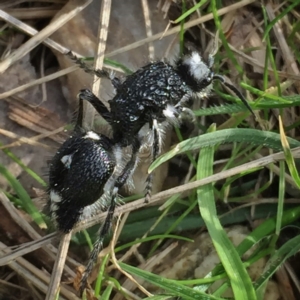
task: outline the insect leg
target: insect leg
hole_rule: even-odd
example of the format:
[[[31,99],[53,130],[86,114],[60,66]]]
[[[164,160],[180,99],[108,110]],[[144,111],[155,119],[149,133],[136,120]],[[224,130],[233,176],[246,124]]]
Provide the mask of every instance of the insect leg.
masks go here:
[[[79,105],[78,110],[77,117],[74,129],[74,131],[78,131],[82,128],[83,122],[83,99],[78,97],[79,101]]]
[[[81,296],[83,292],[85,287],[86,287],[88,278],[93,268],[93,266],[100,252],[103,247],[103,241],[105,237],[108,233],[112,225],[112,221],[114,214],[117,199],[118,189],[116,186],[113,190],[111,197],[111,201],[109,206],[105,220],[101,227],[98,240],[96,242],[92,251],[90,255],[89,261],[86,267],[86,269],[82,278],[80,286],[80,294]]]
[[[104,119],[109,123],[111,122],[111,114],[107,107],[104,105],[102,101],[98,98],[88,89],[81,89],[78,95],[79,101],[85,100],[89,102]]]
[[[89,261],[86,267],[83,277],[81,281],[80,290],[81,295],[87,284],[87,280],[93,268],[93,266],[99,254],[103,247],[103,241],[105,237],[108,233],[112,225],[112,221],[114,213],[117,200],[118,191],[126,182],[128,178],[134,169],[136,165],[136,158],[138,151],[140,147],[140,140],[136,139],[133,145],[133,149],[131,159],[127,163],[125,167],[122,172],[115,181],[115,183],[110,194],[111,200],[104,223],[102,225],[99,233],[99,237],[95,244],[93,249],[90,255]]]
[[[153,139],[152,156],[151,163],[152,163],[157,159],[160,149],[160,142],[158,124],[156,118],[155,120],[154,118],[152,127],[153,133]],[[148,203],[150,202],[151,195],[152,189],[153,177],[153,173],[149,174],[146,180],[145,197],[145,202]]]

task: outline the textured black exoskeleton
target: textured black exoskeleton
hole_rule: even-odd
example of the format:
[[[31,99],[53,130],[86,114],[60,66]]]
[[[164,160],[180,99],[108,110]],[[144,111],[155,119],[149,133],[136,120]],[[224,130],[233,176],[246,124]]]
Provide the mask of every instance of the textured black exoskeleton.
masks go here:
[[[158,124],[166,121],[176,126],[185,112],[191,114],[191,110],[187,107],[191,99],[203,98],[209,95],[214,80],[219,80],[233,91],[241,99],[251,112],[251,108],[238,90],[233,86],[225,82],[224,78],[212,71],[213,60],[211,56],[207,65],[198,53],[194,52],[177,60],[174,65],[161,61],[148,64],[122,80],[110,76],[108,72],[104,70],[93,71],[85,66],[83,62],[72,56],[86,71],[93,72],[98,76],[110,79],[115,90],[116,94],[109,102],[110,110],[101,101],[87,89],[79,91],[79,110],[76,125],[72,136],[65,141],[52,160],[50,165],[49,184],[49,200],[48,205],[51,216],[57,224],[59,230],[66,233],[70,231],[80,219],[84,219],[100,210],[107,210],[107,216],[101,227],[98,239],[91,254],[81,285],[81,293],[85,286],[95,260],[102,247],[103,239],[110,229],[116,204],[118,191],[125,183],[137,165],[137,155],[143,141],[141,130],[144,125],[149,125],[149,130],[153,137],[152,154],[152,162],[158,157],[163,139]],[[90,102],[96,110],[110,125],[112,129],[112,139],[92,131],[87,131],[82,128],[83,119],[83,100]],[[152,175],[147,177],[146,200],[149,200],[152,186]],[[122,148],[131,146],[131,154],[129,159],[124,159]]]
[[[218,80],[234,92],[242,101],[253,114],[253,112],[246,100],[238,90],[232,85],[226,82],[224,78],[220,75],[216,74],[212,71],[213,61],[213,57],[209,56],[208,63],[205,63],[197,52],[193,52],[177,60],[174,65],[161,61],[151,63],[139,69],[132,74],[126,77],[123,81],[115,77],[111,77],[107,71],[101,70],[94,71],[84,65],[83,61],[78,59],[70,53],[71,58],[77,62],[83,68],[88,72],[92,72],[99,77],[105,77],[111,80],[112,84],[115,89],[115,96],[109,102],[110,110],[107,109],[99,99],[88,90],[82,90],[80,93],[81,97],[91,103],[102,117],[111,125],[113,133],[113,143],[117,144],[121,147],[132,145],[132,153],[131,162],[136,161],[136,156],[142,142],[140,134],[140,130],[144,125],[148,124],[150,129],[153,134],[152,161],[156,159],[160,151],[160,147],[162,139],[160,131],[158,129],[158,123],[166,121],[174,125],[178,124],[183,113],[193,114],[187,106],[190,100],[208,96],[212,88],[212,81]],[[146,194],[146,202],[150,199],[152,184],[152,174],[147,177]]]
[[[110,230],[116,204],[118,191],[124,184],[135,165],[130,162],[125,166],[122,163],[121,151],[118,145],[114,144],[111,139],[103,135],[98,134],[93,131],[87,131],[82,128],[83,108],[83,99],[79,96],[79,108],[77,120],[73,133],[62,145],[56,153],[50,163],[49,176],[49,189],[48,187],[49,198],[47,206],[51,216],[60,231],[64,233],[69,233],[79,220],[85,219],[102,210],[107,210],[107,216],[100,229],[99,238],[95,244],[85,273],[82,280],[81,293],[86,285],[87,279],[92,269],[94,263],[102,247],[103,240],[105,236]]]

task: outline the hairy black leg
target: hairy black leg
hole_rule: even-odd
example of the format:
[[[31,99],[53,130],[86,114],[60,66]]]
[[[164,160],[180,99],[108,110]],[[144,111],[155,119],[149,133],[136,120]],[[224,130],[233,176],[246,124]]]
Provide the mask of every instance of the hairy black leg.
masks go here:
[[[178,114],[177,118],[180,120],[186,119],[191,121],[194,122],[195,120],[195,115],[193,111],[190,108],[181,106],[182,105],[176,105],[176,107]]]
[[[219,80],[223,85],[227,87],[236,94],[248,109],[252,114],[255,118],[255,115],[247,100],[245,98],[235,86],[227,82],[226,82],[224,77],[218,74],[214,74],[213,79],[215,80]]]
[[[105,106],[101,100],[97,97],[88,89],[83,89],[79,91],[78,97],[79,101],[85,100],[89,102],[104,119],[109,123],[111,122],[111,114],[107,107]]]
[[[118,190],[117,186],[112,191],[110,206],[109,206],[105,220],[101,227],[98,240],[96,242],[92,251],[90,255],[89,261],[86,267],[86,269],[82,278],[80,286],[80,294],[81,296],[87,284],[87,281],[90,274],[93,268],[93,266],[100,252],[103,247],[103,241],[105,237],[108,233],[111,228],[112,224],[112,220],[113,218],[116,205]]]
[[[157,159],[160,149],[159,133],[158,128],[157,120],[153,120],[152,128],[153,132],[153,137],[152,156],[151,163],[152,163]],[[149,174],[146,180],[145,197],[145,202],[148,203],[150,202],[151,195],[152,189],[153,177],[153,173],[152,173],[150,174]]]
[[[78,110],[77,117],[74,129],[74,131],[80,131],[81,128],[83,124],[83,100],[79,98],[79,105]]]
[[[138,138],[136,138],[133,143],[132,147],[132,151],[130,159],[127,163],[121,175],[117,178],[116,182],[116,186],[120,187],[121,188],[126,182],[131,173],[135,170],[137,163],[137,154],[139,151],[141,143],[140,142]]]
[[[108,209],[106,218],[100,229],[99,236],[98,240],[96,242],[92,251],[81,282],[80,289],[80,294],[82,294],[85,287],[86,287],[88,278],[91,272],[99,254],[103,247],[103,241],[105,237],[108,233],[112,225],[112,221],[114,213],[117,200],[118,191],[126,182],[128,178],[134,169],[136,165],[136,158],[138,151],[140,147],[140,142],[137,138],[133,144],[132,154],[131,158],[126,165],[122,172],[115,181],[114,187],[110,193],[111,200],[110,205]]]
[[[96,70],[94,69],[84,62],[84,60],[79,58],[76,56],[70,51],[67,54],[67,56],[77,64],[79,65],[81,69],[82,69],[87,73],[94,75],[95,75],[100,78],[106,78],[110,80],[115,89],[117,89],[121,84],[120,80],[116,77],[110,75],[108,71],[99,69]]]

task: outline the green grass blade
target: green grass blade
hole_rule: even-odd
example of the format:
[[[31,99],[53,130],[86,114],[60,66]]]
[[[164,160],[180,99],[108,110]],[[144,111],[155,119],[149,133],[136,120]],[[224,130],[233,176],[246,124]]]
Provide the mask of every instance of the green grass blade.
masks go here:
[[[266,132],[258,130],[252,129],[232,128],[234,129],[225,129],[188,139],[176,145],[176,147],[159,157],[149,168],[149,173],[151,172],[160,165],[175,156],[184,152],[189,151],[196,150],[202,148],[213,147],[219,144],[232,143],[237,142],[251,144],[255,146],[260,146],[262,145],[275,150],[281,150],[282,148],[279,134],[271,132]],[[300,142],[294,139],[288,138],[288,141],[291,147],[292,148],[300,146]]]
[[[211,183],[198,188],[197,193],[199,209],[215,248],[230,280],[235,299],[256,299],[256,295],[249,276],[235,248],[229,239],[219,220],[215,204],[213,186]],[[202,179],[213,174],[213,163],[214,153],[213,149],[205,148],[200,151],[200,158],[198,162],[197,175],[197,180]]]
[[[113,289],[113,285],[111,284],[109,284],[106,288],[102,295],[101,294],[101,299],[104,300],[108,300],[112,299],[112,295],[111,294]]]
[[[15,162],[26,172],[39,183],[43,186],[46,187],[47,185],[45,181],[37,174],[25,165],[24,165],[22,161],[9,150],[7,149],[3,149],[2,151]],[[1,146],[4,144],[0,143],[0,147]]]
[[[239,255],[242,255],[262,239],[267,236],[275,232],[276,226],[276,216],[274,216],[274,217],[267,219],[260,225],[252,231],[249,235],[237,248]],[[300,218],[300,205],[299,207],[295,207],[284,211],[282,217],[282,227],[286,226],[294,222],[298,219]]]
[[[279,268],[283,265],[286,260],[292,256],[294,256],[300,249],[300,237],[299,235],[291,239],[278,249],[275,253],[270,259],[267,265],[263,274],[261,274],[260,278],[256,281],[254,285],[257,291],[258,290],[271,278],[271,277],[276,271]]]
[[[185,12],[178,18],[172,23],[177,24],[182,21],[198,9],[205,4],[208,0],[202,0],[190,9]]]
[[[281,19],[289,12],[300,3],[300,1],[298,0],[294,0],[292,4],[290,5],[285,9],[275,18],[269,24],[265,30],[264,37],[263,35],[263,40],[265,40],[267,36],[268,36],[270,31],[277,22]]]
[[[172,295],[179,297],[181,297],[186,300],[226,300],[223,298],[216,297],[212,295],[208,295],[204,293],[191,288],[185,286],[181,284],[174,280],[167,279],[163,277],[159,276],[143,270],[126,264],[119,261],[119,264],[125,271],[142,278],[147,281],[167,291]]]
[[[281,117],[279,115],[279,121],[280,133],[282,145],[286,160],[286,162],[292,177],[294,180],[298,188],[300,188],[300,179],[293,156],[291,152],[290,146],[287,138],[285,134],[283,126]]]
[[[257,102],[249,102],[250,107],[254,110],[273,109],[278,108],[276,109],[284,108],[295,107],[300,105],[300,96],[294,96],[292,97],[283,97],[284,101],[275,100],[271,100],[263,98],[263,99]],[[194,112],[195,116],[206,116],[222,114],[230,114],[244,112],[248,111],[244,104],[240,103],[236,103],[232,104],[225,104],[225,105],[209,107],[205,108],[201,108],[195,111]],[[230,96],[224,96],[224,98],[235,99]]]
[[[174,299],[174,297],[169,295],[154,295],[156,296],[146,297],[148,298],[143,298],[143,300],[163,300],[170,299]]]
[[[34,204],[26,191],[16,178],[2,165],[0,163],[0,174],[2,174],[14,190],[18,196],[22,203],[22,206],[26,212],[27,212],[40,228],[47,228],[46,224],[40,212],[39,212]]]
[[[98,274],[94,291],[95,296],[97,297],[101,294],[102,280],[104,276],[104,273],[105,269],[109,256],[109,254],[107,254],[102,260],[100,269],[99,270]]]

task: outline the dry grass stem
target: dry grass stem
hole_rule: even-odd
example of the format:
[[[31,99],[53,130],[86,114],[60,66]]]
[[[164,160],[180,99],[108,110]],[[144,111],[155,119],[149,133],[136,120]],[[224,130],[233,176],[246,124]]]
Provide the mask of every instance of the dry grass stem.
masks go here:
[[[178,242],[173,242],[175,243],[170,244],[167,248],[162,250],[157,254],[152,257],[146,262],[139,265],[138,268],[144,270],[151,272],[153,270],[154,266],[158,265],[162,263],[164,258],[173,250],[178,246]],[[134,290],[135,288],[135,283],[129,278],[127,278],[123,284],[122,286],[128,290]],[[112,299],[115,300],[123,300],[122,295],[118,294]],[[144,280],[140,279],[139,280],[139,285],[143,285]],[[118,261],[124,261],[124,257],[121,258],[123,259]],[[126,257],[128,258],[127,254]]]
[[[17,135],[11,132],[7,131],[3,129],[0,129],[0,134],[2,134],[11,138],[17,138],[19,139],[18,140],[6,145],[2,146],[0,146],[0,150],[22,145],[24,143],[30,144],[35,146],[39,145],[39,146],[47,149],[50,147],[48,146],[38,142],[38,140],[55,135],[61,132],[65,129],[64,127],[60,127],[50,132],[45,132],[43,133],[30,138],[20,137]]]
[[[136,284],[137,288],[143,293],[149,297],[154,296],[150,293],[133,278],[134,277],[122,269],[119,265],[115,255],[114,248],[117,240],[116,238],[116,234],[120,219],[120,214],[117,220],[116,227],[116,228],[114,231],[110,246],[111,250],[111,256],[114,266],[131,281]]]
[[[148,0],[141,0],[144,17],[145,24],[146,34],[148,38],[153,36],[153,34],[151,26],[150,10],[149,9]],[[149,58],[150,60],[154,60],[154,47],[153,42],[149,42],[148,44]]]
[[[47,292],[46,300],[51,300],[59,291],[60,280],[61,278],[68,251],[69,244],[71,239],[72,231],[71,232],[62,236],[58,250],[57,257],[52,272],[51,280],[49,288]],[[98,44],[96,55],[95,66],[94,64],[95,69],[102,69],[106,44],[108,29],[111,7],[111,1],[106,0],[102,2],[101,7],[99,27]],[[93,124],[94,116],[94,107],[86,102],[86,108],[84,117],[89,123],[91,125]],[[95,74],[94,79],[94,83],[92,89],[94,94],[98,95],[100,90],[100,80]]]
[[[72,234],[72,230],[70,233],[64,234],[61,237],[60,244],[59,244],[57,256],[53,268],[50,281],[45,300],[50,300],[55,299],[60,291],[60,285],[61,277],[63,272],[66,259],[70,242]]]
[[[181,193],[189,191],[201,186],[221,180],[225,179],[251,169],[260,168],[285,159],[283,151],[278,153],[269,155],[233,168],[208,177],[203,179],[188,183],[156,194],[152,196],[150,205],[156,205],[162,202],[166,199],[178,193]],[[22,255],[24,255],[50,243],[58,234],[57,233],[53,233],[46,236],[39,240],[29,243],[24,247],[20,247],[21,250],[15,250],[14,255],[10,256],[10,259],[14,259]],[[103,221],[106,216],[106,212],[102,212],[88,220],[81,222],[74,227],[73,233],[89,228]],[[121,206],[116,209],[115,216],[119,216],[121,214],[139,209],[150,204],[145,204],[144,197],[133,202]],[[294,158],[300,158],[300,146],[291,150]],[[0,259],[0,266],[8,260],[5,256]]]
[[[86,1],[78,0],[73,0],[75,7],[55,20],[55,22],[51,23],[39,32],[29,40],[25,43],[21,45],[18,49],[8,56],[5,60],[0,63],[0,73],[2,73],[6,70],[17,61],[23,57],[44,40],[47,38],[71,19],[84,9],[87,5],[91,3],[91,0],[84,0]],[[3,18],[3,11],[0,11],[0,18]]]
[[[148,38],[143,39],[124,47],[118,49],[107,54],[106,55],[107,58],[112,57],[115,55],[134,49],[139,47],[147,43],[160,39],[163,35],[166,36],[179,33],[181,29],[181,25],[179,25],[165,32],[161,32],[152,36]],[[244,0],[239,2],[218,10],[218,16],[224,15],[225,14],[229,11],[231,11],[239,9],[252,3],[256,1],[254,0]],[[192,27],[203,23],[213,19],[213,15],[214,14],[210,13],[206,15],[199,18],[195,20],[189,21],[184,24],[184,28],[185,30]]]
[[[78,69],[79,67],[76,65],[73,66],[46,76],[45,77],[34,80],[29,83],[25,84],[6,92],[0,94],[0,100],[6,98],[23,91],[29,88],[58,78],[68,74]]]
[[[0,134],[1,134],[10,138],[17,139],[19,140],[13,143],[9,145],[0,146],[0,150],[9,148],[13,144],[13,146],[19,146],[23,144],[28,144],[33,146],[37,146],[41,147],[45,149],[49,149],[52,148],[47,145],[34,140],[31,138],[29,138],[23,137],[10,131],[3,129],[0,128]]]
[[[17,274],[26,280],[30,282],[41,291],[45,294],[49,285],[50,279],[48,275],[33,265],[23,258],[20,257],[15,260],[17,261],[12,261],[9,263],[9,267],[14,270]],[[80,299],[75,296],[73,292],[70,291],[63,286],[62,285],[60,290],[61,296],[65,299]],[[0,255],[3,256],[6,254],[10,253],[9,248],[4,244],[0,242]],[[54,299],[56,298],[51,298]]]
[[[104,0],[101,4],[101,10],[100,12],[97,42],[98,47],[97,48],[95,57],[94,68],[95,70],[103,68],[104,56],[105,52],[108,33],[109,23],[111,11],[111,0]],[[85,105],[86,108],[84,118],[85,122],[91,126],[93,124],[95,111],[94,107],[90,104],[86,102]],[[100,95],[101,79],[94,74],[93,86],[92,87],[92,92],[96,95]]]

